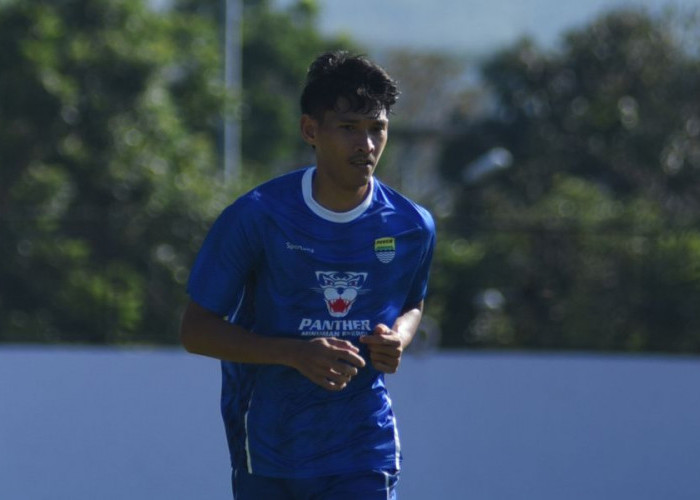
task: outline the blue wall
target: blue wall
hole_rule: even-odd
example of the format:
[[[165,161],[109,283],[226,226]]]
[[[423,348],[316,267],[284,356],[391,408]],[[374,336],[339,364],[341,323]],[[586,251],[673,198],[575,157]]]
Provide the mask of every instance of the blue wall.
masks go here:
[[[511,499],[561,500],[700,499],[700,358],[505,353],[443,353],[406,357],[399,373],[388,379],[399,421],[405,458],[399,493],[401,500],[463,499],[488,500]],[[218,411],[219,363],[171,349],[147,350],[31,348],[0,346],[0,498],[8,500],[59,499],[79,500],[230,499],[228,458]]]

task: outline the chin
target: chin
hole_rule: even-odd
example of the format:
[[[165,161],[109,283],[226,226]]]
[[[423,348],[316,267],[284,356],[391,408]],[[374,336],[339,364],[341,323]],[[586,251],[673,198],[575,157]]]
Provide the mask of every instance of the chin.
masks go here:
[[[364,165],[366,166],[354,166],[354,167],[359,174],[364,178],[369,179],[371,178],[375,170],[375,166],[370,166]]]

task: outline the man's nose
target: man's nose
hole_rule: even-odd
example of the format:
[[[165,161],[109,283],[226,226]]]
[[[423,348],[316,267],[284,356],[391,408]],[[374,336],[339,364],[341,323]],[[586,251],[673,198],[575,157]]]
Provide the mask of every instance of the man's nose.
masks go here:
[[[373,153],[375,149],[375,145],[374,140],[369,132],[364,132],[359,135],[357,146],[358,150],[364,153]]]

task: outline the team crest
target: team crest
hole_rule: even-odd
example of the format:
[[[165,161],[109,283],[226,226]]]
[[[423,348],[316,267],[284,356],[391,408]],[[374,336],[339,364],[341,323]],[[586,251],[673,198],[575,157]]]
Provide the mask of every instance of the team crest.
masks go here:
[[[396,252],[395,239],[392,237],[384,237],[384,238],[375,239],[374,246],[375,253],[379,261],[385,264],[390,263],[394,259]]]
[[[349,312],[353,304],[359,295],[369,290],[361,290],[369,273],[360,272],[316,271],[316,276],[320,287],[320,291],[323,295],[329,314],[333,317],[345,317]]]

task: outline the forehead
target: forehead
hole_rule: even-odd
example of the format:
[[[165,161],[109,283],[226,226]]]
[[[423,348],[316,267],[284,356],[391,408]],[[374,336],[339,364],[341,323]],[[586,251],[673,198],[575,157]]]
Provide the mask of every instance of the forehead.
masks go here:
[[[324,113],[324,120],[346,122],[358,122],[362,121],[369,122],[377,122],[388,123],[388,117],[385,109],[365,111],[354,111],[346,109],[336,109],[328,110]]]

